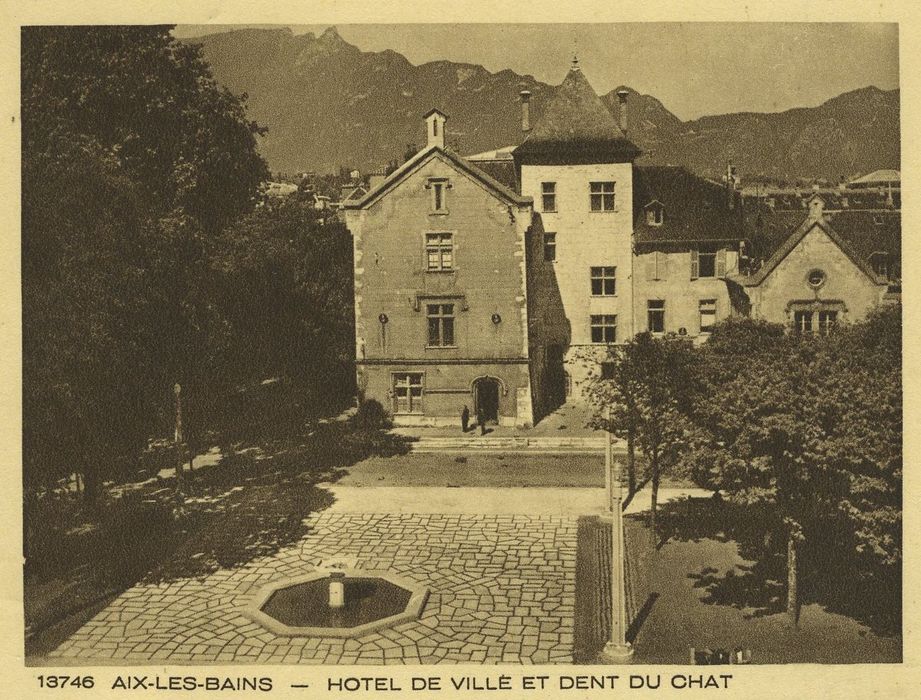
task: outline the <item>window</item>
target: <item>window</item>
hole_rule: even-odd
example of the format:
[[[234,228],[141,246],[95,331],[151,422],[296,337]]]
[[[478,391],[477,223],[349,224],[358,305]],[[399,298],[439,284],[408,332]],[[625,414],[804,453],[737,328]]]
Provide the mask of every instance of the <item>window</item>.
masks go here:
[[[888,269],[888,257],[886,253],[878,252],[871,255],[871,265],[876,275],[883,277],[888,277],[889,272]]]
[[[432,177],[427,180],[426,188],[431,189],[431,209],[433,213],[447,213],[447,206],[446,199],[447,191],[452,188],[447,178],[439,177]]]
[[[810,334],[829,335],[837,326],[840,315],[844,308],[840,302],[834,302],[818,304],[814,302],[799,302],[794,305],[792,322],[794,332],[804,334]]]
[[[449,233],[426,233],[425,238],[426,268],[430,271],[444,271],[453,269],[453,234]]]
[[[614,296],[616,289],[615,267],[590,267],[591,285],[591,294],[594,296]]]
[[[454,332],[454,304],[427,304],[428,336],[428,347],[449,347],[455,345]]]
[[[807,281],[810,286],[817,289],[823,285],[827,278],[823,270],[815,269],[809,272],[807,276]]]
[[[699,268],[698,277],[716,277],[716,250],[704,249],[699,251]]]
[[[556,233],[549,233],[544,233],[543,247],[544,245],[544,260],[551,262],[556,260]]]
[[[601,380],[612,380],[615,378],[616,370],[616,363],[613,361],[603,361],[600,363],[601,371]]]
[[[432,190],[433,188],[433,211],[444,211],[444,183],[433,183]]]
[[[661,226],[664,222],[664,207],[658,202],[653,202],[646,206],[646,223],[650,226]]]
[[[592,212],[609,211],[614,211],[615,201],[614,186],[615,188],[615,182],[590,182],[590,207]]]
[[[798,310],[794,312],[794,330],[799,333],[812,333],[812,319],[813,315],[812,311]]]
[[[721,278],[725,276],[726,272],[726,253],[725,249],[719,249],[712,247],[702,247],[691,250],[691,278]]]
[[[711,333],[716,321],[716,299],[708,299],[706,300],[700,300],[699,305],[700,327],[700,333]]]
[[[542,206],[542,211],[547,212],[556,212],[556,182],[541,182]]]
[[[422,397],[423,393],[423,373],[399,373],[393,375],[394,413],[423,413]]]
[[[653,251],[646,256],[646,269],[647,279],[651,281],[666,279],[668,270],[668,254],[663,251]]]
[[[647,305],[647,316],[648,330],[653,333],[664,333],[665,327],[665,300],[648,300]]]
[[[837,311],[833,310],[820,310],[818,313],[818,330],[821,335],[827,335],[837,326]]]
[[[590,315],[590,321],[591,343],[611,343],[616,342],[616,315]]]

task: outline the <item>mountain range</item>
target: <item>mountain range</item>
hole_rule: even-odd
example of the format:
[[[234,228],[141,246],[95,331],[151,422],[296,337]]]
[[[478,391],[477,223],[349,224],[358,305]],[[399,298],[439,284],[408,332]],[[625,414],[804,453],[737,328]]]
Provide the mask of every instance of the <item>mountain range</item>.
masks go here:
[[[333,172],[345,165],[367,171],[401,159],[410,144],[417,147],[424,141],[422,115],[434,106],[448,114],[447,143],[464,155],[518,143],[522,140],[519,94],[522,89],[532,91],[532,122],[539,121],[542,107],[557,88],[507,69],[495,74],[476,64],[436,61],[416,66],[396,51],[366,52],[345,41],[333,27],[320,34],[295,35],[288,29],[245,29],[182,40],[200,44],[217,80],[235,93],[247,93],[250,117],[269,129],[259,146],[273,171],[291,173],[303,171]],[[628,136],[643,150],[642,163],[683,165],[704,176],[720,177],[731,160],[743,178],[763,177],[790,181],[815,178],[833,181],[881,168],[900,168],[900,91],[886,91],[870,86],[842,94],[818,106],[773,113],[735,113],[682,121],[656,99],[628,88]],[[600,97],[617,117],[618,109],[616,89]]]

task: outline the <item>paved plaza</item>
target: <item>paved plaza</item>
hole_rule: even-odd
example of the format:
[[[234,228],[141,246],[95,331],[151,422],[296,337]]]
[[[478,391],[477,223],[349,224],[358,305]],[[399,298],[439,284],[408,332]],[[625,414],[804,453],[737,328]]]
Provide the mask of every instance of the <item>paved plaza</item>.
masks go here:
[[[240,568],[221,570],[202,579],[184,579],[169,583],[140,584],[128,590],[51,653],[54,662],[99,663],[306,663],[310,664],[545,663],[572,662],[577,516],[573,514],[527,515],[507,513],[359,513],[336,507],[309,517],[310,532],[299,542],[270,557],[257,559]],[[356,568],[386,570],[430,587],[430,596],[420,619],[354,639],[279,637],[240,614],[254,593],[267,583],[315,570],[322,562],[340,557],[355,558]],[[362,489],[365,496],[380,496],[376,489]],[[376,498],[380,508],[387,500]]]

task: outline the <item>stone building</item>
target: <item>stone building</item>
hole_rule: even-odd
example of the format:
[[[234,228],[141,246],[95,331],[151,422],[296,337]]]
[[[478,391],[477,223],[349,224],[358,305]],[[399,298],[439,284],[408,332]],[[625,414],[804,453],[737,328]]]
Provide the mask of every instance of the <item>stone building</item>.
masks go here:
[[[900,266],[899,196],[889,188],[880,204],[877,191],[835,192],[833,209],[796,191],[745,197],[733,186],[704,179],[680,167],[636,165],[640,150],[627,138],[625,93],[621,93],[620,124],[607,110],[575,63],[531,129],[529,92],[522,93],[522,142],[462,159],[445,145],[446,114],[434,109],[424,116],[427,146],[362,196],[343,203],[344,219],[354,238],[357,384],[363,397],[381,402],[398,424],[457,425],[464,406],[498,424],[529,426],[567,400],[578,401],[587,376],[611,345],[625,342],[639,332],[683,335],[702,343],[716,323],[732,315],[749,315],[785,324],[801,332],[826,332],[837,323],[860,319],[875,305],[898,298]]]
[[[512,191],[444,147],[445,115],[435,109],[425,116],[429,145],[361,199],[344,204],[345,221],[353,236],[356,343],[358,386],[364,396],[380,401],[401,424],[457,424],[464,404],[472,412],[481,407],[487,418],[501,424],[529,424],[533,422],[529,362],[525,235],[531,222],[532,200]]]

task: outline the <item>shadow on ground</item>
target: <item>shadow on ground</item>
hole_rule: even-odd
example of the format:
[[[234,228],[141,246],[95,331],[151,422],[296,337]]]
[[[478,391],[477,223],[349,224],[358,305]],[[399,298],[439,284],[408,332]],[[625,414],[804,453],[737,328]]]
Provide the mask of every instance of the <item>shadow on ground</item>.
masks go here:
[[[178,502],[174,479],[150,479],[140,487],[121,491],[117,497],[110,493],[99,507],[90,511],[73,498],[57,507],[59,523],[48,529],[47,545],[34,551],[26,572],[25,600],[27,631],[26,654],[51,649],[71,631],[68,619],[80,620],[86,611],[139,582],[152,583],[206,575],[219,569],[241,566],[258,557],[268,556],[308,534],[304,520],[312,513],[328,508],[335,499],[319,484],[338,481],[350,466],[372,456],[385,457],[408,453],[408,439],[379,428],[359,426],[348,420],[319,420],[293,430],[291,426],[269,425],[263,432],[219,436],[221,458],[186,474],[187,496]]]
[[[701,602],[710,605],[730,606],[744,612],[744,618],[757,618],[785,612],[787,577],[786,542],[782,529],[771,526],[770,515],[749,507],[741,507],[717,499],[685,498],[659,505],[657,521],[657,549],[671,542],[696,542],[711,541],[736,544],[740,561],[723,570],[708,565],[686,574],[702,593]],[[827,611],[843,615],[867,626],[877,635],[889,636],[899,634],[901,629],[901,601],[900,570],[880,568],[860,559],[844,538],[825,535],[824,540],[808,540],[800,549],[800,587],[803,605],[815,603]]]

